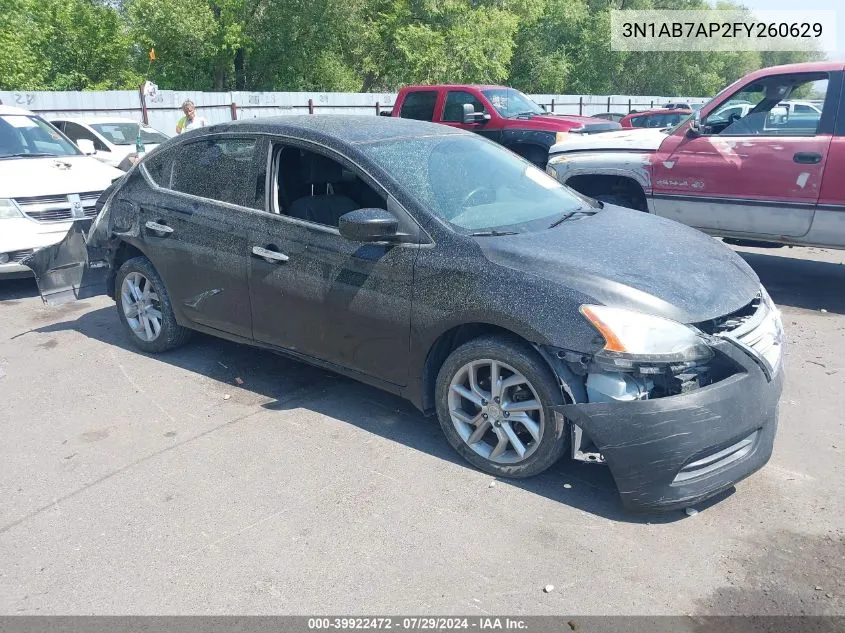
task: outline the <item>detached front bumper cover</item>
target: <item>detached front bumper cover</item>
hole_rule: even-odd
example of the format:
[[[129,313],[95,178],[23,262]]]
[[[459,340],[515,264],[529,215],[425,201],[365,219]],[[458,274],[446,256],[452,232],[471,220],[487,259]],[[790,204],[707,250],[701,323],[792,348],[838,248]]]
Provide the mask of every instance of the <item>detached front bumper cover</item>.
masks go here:
[[[719,493],[761,468],[770,459],[777,425],[778,401],[782,390],[783,376],[782,367],[770,380],[757,361],[733,342],[723,341],[715,347],[741,368],[739,372],[714,384],[683,394],[650,400],[624,402],[568,404],[553,409],[581,427],[604,457],[613,475],[625,508],[650,511],[685,507]]]

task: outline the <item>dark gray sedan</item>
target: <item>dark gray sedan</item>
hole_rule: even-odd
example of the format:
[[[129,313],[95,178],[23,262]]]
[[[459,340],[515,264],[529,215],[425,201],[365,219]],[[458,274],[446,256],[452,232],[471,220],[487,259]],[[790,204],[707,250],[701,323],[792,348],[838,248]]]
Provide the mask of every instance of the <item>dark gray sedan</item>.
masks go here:
[[[430,123],[379,117],[304,116],[237,122],[190,132],[159,146],[102,196],[100,213],[87,233],[79,224],[59,246],[39,251],[29,261],[47,301],[88,295],[99,273],[128,336],[141,352],[160,353],[184,344],[193,330],[260,347],[327,368],[403,396],[425,412],[436,413],[449,444],[473,465],[499,477],[525,477],[542,472],[562,456],[608,464],[627,507],[662,509],[682,506],[724,490],[764,465],[771,453],[783,375],[781,364],[783,336],[779,312],[747,264],[720,243],[688,227],[643,213],[600,203],[575,193],[520,157],[474,134]]]

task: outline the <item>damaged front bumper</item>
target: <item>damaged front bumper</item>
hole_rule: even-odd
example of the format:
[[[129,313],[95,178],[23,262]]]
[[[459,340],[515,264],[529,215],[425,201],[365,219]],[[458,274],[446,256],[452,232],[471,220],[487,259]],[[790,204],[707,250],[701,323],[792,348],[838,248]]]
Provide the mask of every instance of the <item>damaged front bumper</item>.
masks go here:
[[[553,410],[581,428],[602,455],[612,473],[626,508],[649,511],[685,507],[719,493],[761,468],[771,456],[777,424],[778,403],[782,388],[784,372],[782,368],[773,376],[767,376],[759,362],[736,344],[725,341],[718,350],[737,365],[738,372],[716,383],[685,393],[656,399],[621,402],[583,403],[556,406]]]

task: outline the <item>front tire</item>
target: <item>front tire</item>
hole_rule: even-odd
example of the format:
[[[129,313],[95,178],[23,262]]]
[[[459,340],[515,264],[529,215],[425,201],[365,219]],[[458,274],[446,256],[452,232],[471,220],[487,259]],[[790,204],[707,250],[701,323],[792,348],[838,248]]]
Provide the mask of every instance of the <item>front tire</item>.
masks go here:
[[[481,470],[496,476],[515,478],[529,477],[543,472],[559,459],[568,446],[568,429],[562,418],[553,414],[549,407],[565,403],[560,388],[550,369],[534,350],[520,342],[498,337],[482,337],[468,342],[452,352],[439,371],[436,383],[436,404],[439,421],[449,443],[462,457]]]
[[[128,332],[133,344],[142,351],[149,353],[159,353],[182,346],[190,338],[191,331],[179,325],[176,320],[170,299],[163,281],[152,264],[146,257],[138,256],[125,261],[118,271],[115,282],[117,306],[121,321]]]

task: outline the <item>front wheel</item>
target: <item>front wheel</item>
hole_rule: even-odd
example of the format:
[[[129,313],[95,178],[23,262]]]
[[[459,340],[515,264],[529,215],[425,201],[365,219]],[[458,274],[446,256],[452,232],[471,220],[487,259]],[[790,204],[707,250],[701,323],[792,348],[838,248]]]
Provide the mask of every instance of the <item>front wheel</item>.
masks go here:
[[[528,477],[544,471],[559,459],[569,444],[566,424],[555,416],[549,407],[564,403],[560,388],[550,369],[534,350],[518,342],[496,337],[483,337],[466,343],[451,354],[440,369],[436,385],[436,395],[438,418],[448,441],[459,454],[481,470],[497,476],[516,478]]]

